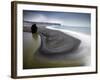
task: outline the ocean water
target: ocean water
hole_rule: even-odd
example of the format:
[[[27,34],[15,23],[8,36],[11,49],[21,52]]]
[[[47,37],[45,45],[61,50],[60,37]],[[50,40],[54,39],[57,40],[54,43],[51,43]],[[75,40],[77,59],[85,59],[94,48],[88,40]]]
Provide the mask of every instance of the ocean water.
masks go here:
[[[51,27],[59,29],[64,29],[73,31],[78,32],[79,32],[90,35],[91,33],[91,28],[89,27],[78,27],[74,26],[76,27],[70,26],[58,26],[54,25],[56,26],[51,26]]]

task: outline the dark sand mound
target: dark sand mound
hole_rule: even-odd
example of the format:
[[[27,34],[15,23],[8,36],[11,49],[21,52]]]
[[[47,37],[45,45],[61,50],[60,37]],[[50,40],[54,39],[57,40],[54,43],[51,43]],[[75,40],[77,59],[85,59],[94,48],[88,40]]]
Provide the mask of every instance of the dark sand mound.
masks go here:
[[[41,54],[49,54],[47,55],[51,54],[49,55],[55,54],[57,54],[60,53],[58,54],[62,53],[60,54],[67,53],[73,51],[77,49],[81,42],[79,39],[73,37],[62,32],[57,30],[53,30],[45,28],[39,28],[39,32],[41,37],[41,46],[39,50]]]

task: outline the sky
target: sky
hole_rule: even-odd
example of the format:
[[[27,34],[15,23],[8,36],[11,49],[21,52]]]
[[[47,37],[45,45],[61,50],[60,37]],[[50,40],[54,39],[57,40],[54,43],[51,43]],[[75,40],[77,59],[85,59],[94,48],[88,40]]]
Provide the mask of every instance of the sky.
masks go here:
[[[26,21],[41,22],[45,22],[56,23],[60,23],[61,25],[70,26],[85,27],[90,27],[91,18],[91,14],[87,13],[82,13],[68,12],[58,12],[44,11],[37,11],[23,10],[23,20]]]

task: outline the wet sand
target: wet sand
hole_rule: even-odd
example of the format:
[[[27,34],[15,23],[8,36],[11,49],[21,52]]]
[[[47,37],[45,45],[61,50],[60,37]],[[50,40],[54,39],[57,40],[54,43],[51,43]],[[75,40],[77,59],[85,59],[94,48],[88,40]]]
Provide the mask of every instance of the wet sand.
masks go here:
[[[53,57],[54,56],[48,56],[42,55],[42,54],[38,52],[38,48],[40,47],[40,40],[38,36],[37,38],[38,34],[35,34],[35,40],[33,40],[33,38],[31,37],[33,37],[31,33],[24,32],[24,44],[23,49],[24,61],[23,59],[24,63],[23,65],[24,67],[22,68],[26,69],[37,68],[42,68],[57,67],[66,67],[64,66],[69,67],[78,66],[89,65],[90,61],[89,63],[90,57],[90,36],[85,34],[79,33],[72,31],[60,29],[59,30],[64,32],[65,33],[70,35],[81,40],[81,44],[79,48],[75,51],[70,53],[71,54],[66,54],[66,53],[62,55],[58,56],[57,55]]]

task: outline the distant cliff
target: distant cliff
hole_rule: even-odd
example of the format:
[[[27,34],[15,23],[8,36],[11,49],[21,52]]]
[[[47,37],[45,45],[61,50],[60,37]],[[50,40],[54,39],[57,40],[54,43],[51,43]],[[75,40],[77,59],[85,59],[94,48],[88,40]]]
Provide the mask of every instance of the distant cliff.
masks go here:
[[[50,26],[55,25],[60,26],[61,24],[60,23],[56,23],[46,22],[36,22],[28,21],[24,21],[24,26],[31,26],[33,24],[37,24],[37,26]]]

